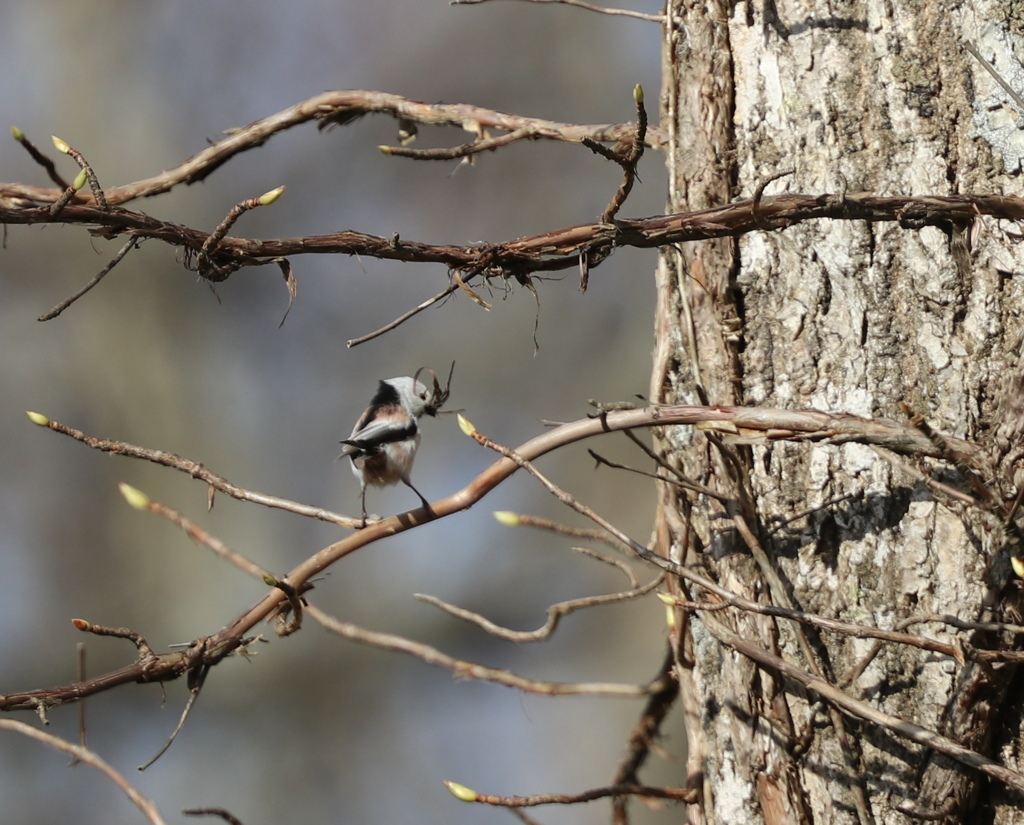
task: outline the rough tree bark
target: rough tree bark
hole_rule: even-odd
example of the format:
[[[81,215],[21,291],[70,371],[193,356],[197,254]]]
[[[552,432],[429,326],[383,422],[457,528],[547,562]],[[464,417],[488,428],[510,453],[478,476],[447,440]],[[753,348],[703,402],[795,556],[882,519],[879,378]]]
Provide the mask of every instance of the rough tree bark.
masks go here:
[[[1008,566],[1014,543],[998,517],[936,490],[928,478],[979,496],[969,480],[973,469],[999,502],[1014,501],[1021,442],[1022,260],[1005,228],[988,222],[975,240],[969,227],[926,228],[835,220],[663,250],[658,275],[657,349],[651,397],[664,402],[804,407],[905,420],[902,401],[937,431],[983,444],[991,464],[969,468],[950,460],[909,465],[868,447],[754,443],[680,428],[662,433],[659,449],[673,467],[723,493],[721,501],[664,486],[659,514],[660,552],[693,566],[749,598],[889,628],[928,614],[1011,621],[1018,616],[1019,588]],[[907,0],[852,2],[669,0],[661,124],[669,130],[670,213],[700,208],[767,191],[899,194],[1016,193],[1024,147],[1013,106],[966,44],[971,44],[1011,82],[1022,74],[1011,44],[1020,41],[1012,3],[938,4]],[[1020,768],[1021,703],[1010,666],[988,668],[887,645],[857,674],[872,641],[817,634],[766,617],[718,613],[679,615],[677,660],[690,736],[690,781],[703,792],[690,820],[712,823],[901,823],[923,814],[943,822],[1019,822],[1021,797],[896,735],[824,708],[807,711],[817,698],[722,644],[715,623],[835,684],[854,679],[847,691],[897,716],[941,732],[1012,767]],[[1013,637],[964,633],[934,622],[910,628],[943,640],[1013,647]]]

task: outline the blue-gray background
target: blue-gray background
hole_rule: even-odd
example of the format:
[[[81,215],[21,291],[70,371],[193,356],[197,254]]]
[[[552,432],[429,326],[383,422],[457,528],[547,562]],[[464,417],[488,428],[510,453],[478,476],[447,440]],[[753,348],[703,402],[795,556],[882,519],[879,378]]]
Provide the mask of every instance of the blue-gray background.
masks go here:
[[[207,514],[205,487],[169,470],[101,454],[28,423],[28,408],[97,435],[178,452],[249,488],[352,513],[358,509],[356,480],[334,457],[378,379],[457,361],[452,403],[495,439],[514,446],[542,431],[543,422],[585,416],[587,399],[620,400],[647,391],[652,345],[654,251],[620,252],[592,273],[589,292],[578,293],[575,272],[540,285],[539,352],[533,355],[534,299],[526,290],[492,293],[489,314],[461,295],[374,342],[349,350],[344,341],[376,328],[447,284],[445,268],[341,257],[295,258],[299,297],[282,329],[287,297],[276,267],[244,270],[211,293],[166,247],[147,243],[61,318],[42,324],[34,319],[88,280],[124,242],[94,240],[79,228],[9,227],[0,267],[0,692],[64,683],[74,677],[74,643],[87,640],[90,674],[124,665],[134,653],[125,642],[86,637],[71,629],[71,617],[137,629],[159,650],[214,631],[256,601],[266,589],[198,548],[168,523],[128,509],[115,486],[124,480],[186,513],[240,552],[281,573],[343,534],[339,529],[220,497]],[[0,114],[46,150],[54,133],[84,152],[108,187],[175,166],[221,134],[328,89],[364,88],[578,123],[620,122],[633,116],[632,86],[642,82],[652,103],[659,88],[660,44],[657,24],[521,2],[451,7],[442,0],[58,2],[7,0],[0,37]],[[137,774],[173,728],[187,693],[184,685],[126,687],[88,702],[90,744],[154,799],[170,823],[185,806],[224,806],[247,823],[498,822],[510,814],[456,802],[440,783],[446,778],[501,795],[580,790],[608,783],[642,703],[632,700],[537,698],[485,683],[463,682],[413,659],[344,643],[311,623],[295,637],[261,646],[255,660],[230,659],[215,669],[182,736],[153,768]],[[532,142],[484,156],[472,168],[383,157],[374,147],[395,141],[395,121],[378,116],[321,134],[309,124],[233,160],[204,183],[129,206],[200,228],[212,228],[234,203],[285,183],[280,202],[242,217],[233,235],[275,237],[353,230],[440,243],[497,241],[594,219],[619,184],[619,170],[580,147]],[[499,642],[411,599],[414,592],[432,593],[522,630],[540,625],[548,603],[624,587],[615,571],[572,554],[568,541],[498,526],[489,513],[506,508],[580,523],[529,478],[515,477],[470,511],[353,555],[317,584],[315,602],[340,619],[413,637],[463,657],[553,680],[646,681],[661,660],[665,630],[656,600],[570,617],[552,643],[521,647]],[[142,816],[102,777],[33,742],[5,733],[0,736],[0,821],[37,824],[139,822]],[[650,529],[654,493],[644,480],[599,470],[579,446],[541,464],[562,484],[642,541]],[[429,422],[413,479],[429,499],[451,494],[493,459],[444,418]],[[660,156],[650,154],[624,216],[662,212],[664,179]],[[0,142],[0,178],[49,185],[41,171],[11,139]],[[371,492],[371,510],[388,514],[416,504],[405,488]],[[590,807],[537,812],[543,822],[588,822],[607,815]],[[423,129],[418,146],[461,144],[468,133]],[[50,731],[76,738],[76,710],[51,711]],[[645,779],[681,784],[684,765],[658,761]],[[642,461],[619,437],[590,446],[623,460]],[[673,723],[666,746],[682,755],[681,725]],[[651,13],[652,2],[619,4]],[[639,817],[666,822],[678,811]]]

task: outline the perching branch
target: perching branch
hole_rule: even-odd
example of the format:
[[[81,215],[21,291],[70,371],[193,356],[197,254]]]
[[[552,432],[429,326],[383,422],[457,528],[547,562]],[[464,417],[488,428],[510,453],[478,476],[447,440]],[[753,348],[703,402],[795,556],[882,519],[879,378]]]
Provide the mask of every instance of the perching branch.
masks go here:
[[[693,425],[749,441],[797,440],[833,444],[855,442],[879,445],[902,454],[937,456],[938,446],[918,429],[904,424],[808,410],[798,411],[735,407],[655,406],[640,409],[613,411],[559,426],[523,444],[515,452],[517,460],[503,456],[456,493],[431,504],[430,511],[420,508],[376,522],[312,555],[275,582],[263,598],[216,633],[193,642],[187,649],[159,654],[95,678],[58,687],[0,694],[0,710],[37,710],[81,699],[129,682],[167,682],[195,669],[214,665],[252,640],[248,634],[257,624],[276,615],[289,599],[287,589],[297,593],[313,578],[350,553],[389,536],[404,532],[418,525],[458,513],[474,505],[519,469],[521,460],[530,461],[572,443],[609,432],[654,426]],[[181,469],[194,468],[196,475],[207,482],[200,465],[157,451],[118,448],[129,445],[89,437],[34,413],[33,423],[71,435],[100,450],[124,454]],[[704,587],[707,580],[626,540],[628,546],[647,560]],[[947,439],[963,454],[980,454],[980,448],[966,441]],[[257,500],[256,495],[241,491],[240,499]],[[315,517],[319,510],[310,507],[308,515]],[[280,500],[274,499],[270,506],[281,506]]]

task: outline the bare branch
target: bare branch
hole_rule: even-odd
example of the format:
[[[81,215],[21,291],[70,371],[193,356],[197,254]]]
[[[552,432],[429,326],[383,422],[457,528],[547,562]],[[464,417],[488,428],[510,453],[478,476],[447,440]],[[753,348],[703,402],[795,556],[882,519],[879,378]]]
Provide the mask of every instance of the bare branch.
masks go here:
[[[759,434],[763,440],[807,440],[835,444],[853,441],[881,445],[903,454],[935,455],[939,448],[919,430],[898,423],[808,410],[796,411],[735,407],[652,406],[640,409],[613,411],[560,426],[524,443],[515,452],[516,458],[504,457],[483,471],[461,490],[431,505],[376,522],[306,559],[273,586],[268,595],[216,633],[193,643],[187,650],[156,655],[151,662],[137,663],[86,681],[58,687],[0,694],[0,710],[28,709],[38,710],[83,698],[128,682],[170,681],[196,667],[213,665],[246,643],[248,633],[258,623],[275,614],[287,599],[286,586],[300,592],[308,581],[350,553],[386,537],[465,510],[475,504],[527,462],[576,441],[611,432],[649,426],[694,425],[740,434],[748,440]],[[190,468],[195,476],[211,483],[201,465],[161,452],[88,437],[35,413],[29,415],[34,423],[68,434],[95,448],[149,460],[182,470]],[[598,517],[598,523],[637,555],[667,571],[715,592],[716,584],[648,550]],[[980,449],[966,441],[946,439],[966,455]],[[330,520],[357,526],[360,520],[339,518]],[[253,495],[239,490],[239,499],[258,501]],[[280,499],[268,499],[268,506],[282,507]],[[307,508],[309,517],[319,517],[317,508]],[[283,508],[300,513],[300,504]]]
[[[259,581],[266,583],[273,583],[275,579],[273,574],[229,547],[223,542],[197,525],[175,509],[153,500],[134,488],[121,484],[122,493],[131,505],[141,510],[146,510],[162,517],[179,527],[196,543],[208,548],[216,555]]]
[[[166,192],[178,185],[198,183],[236,155],[262,145],[274,135],[310,121],[318,121],[322,127],[347,124],[367,114],[387,114],[401,121],[467,129],[478,133],[482,127],[511,132],[525,128],[533,129],[535,139],[577,143],[585,136],[601,142],[614,143],[630,135],[634,129],[631,124],[599,125],[576,125],[520,116],[465,104],[430,104],[387,93],[362,90],[344,90],[323,93],[241,128],[231,130],[226,137],[193,156],[177,167],[140,181],[106,190],[106,199],[110,205],[122,204],[141,197],[149,197]],[[14,184],[0,184],[0,197],[19,197],[41,202],[51,202],[59,196],[58,190]],[[659,148],[664,139],[658,130],[651,130],[650,138],[652,147]]]
[[[696,789],[651,787],[638,785],[619,785],[595,789],[576,794],[543,794],[531,796],[503,796],[480,794],[456,783],[445,781],[446,785],[455,796],[463,801],[476,802],[501,807],[517,808],[556,804],[578,804],[609,797],[634,796],[671,800],[691,803],[697,801],[697,793]]]
[[[492,151],[523,139],[533,139],[535,135],[535,129],[529,125],[497,137],[483,137],[479,139],[456,147],[427,149],[415,149],[407,147],[383,146],[378,147],[384,154],[421,160],[449,160],[468,157],[486,151]]]
[[[109,210],[109,206],[94,170],[82,154],[66,142],[55,136],[52,139],[55,146],[60,152],[69,156],[76,162],[84,173],[92,191],[94,201],[101,209]]]
[[[82,297],[100,282],[132,249],[136,249],[145,239],[132,238],[123,246],[109,263],[102,269],[87,283],[81,288],[66,299],[38,318],[37,321],[48,321],[58,316],[76,301]]]
[[[1024,794],[1024,776],[977,752],[964,747],[949,738],[914,723],[884,712],[850,696],[825,680],[810,674],[787,661],[753,644],[718,621],[705,616],[703,622],[718,640],[760,665],[795,681],[852,717],[864,720],[887,729],[903,737],[948,756],[966,766],[974,768]]]
[[[488,278],[525,280],[530,273],[560,271],[585,265],[586,272],[603,262],[617,247],[649,248],[728,236],[735,237],[758,230],[767,219],[780,229],[810,220],[862,220],[872,222],[896,221],[911,231],[931,226],[967,225],[982,215],[1004,220],[1024,221],[1024,198],[990,195],[903,197],[876,197],[868,194],[840,195],[808,195],[786,194],[755,201],[747,200],[694,212],[576,225],[496,244],[462,246],[426,244],[347,231],[326,235],[276,239],[223,238],[210,253],[210,271],[219,279],[243,267],[262,266],[288,256],[307,254],[345,254],[411,262],[443,264],[454,272],[478,273]],[[23,187],[0,183],[0,222],[15,224],[61,223],[87,225],[94,234],[105,237],[127,236],[154,238],[186,250],[186,259],[199,254],[211,235],[207,233],[126,209],[103,210],[91,205],[70,203],[55,217],[48,206],[19,206],[7,196],[23,197]]]
[[[751,601],[732,592],[716,586],[712,592],[724,601],[702,603],[694,602],[669,594],[660,594],[661,598],[686,610],[701,611],[718,611],[727,605],[752,613],[787,619],[856,638],[872,638],[908,646],[958,659],[965,655],[972,660],[992,662],[1003,661],[1024,661],[1024,651],[973,649],[966,651],[960,646],[895,630],[887,630],[872,626],[852,623],[790,608]],[[931,621],[945,621],[951,617],[915,617],[900,623],[904,626]],[[1000,623],[988,623],[993,627],[1004,631],[1007,627]],[[958,626],[972,626],[978,623],[960,622]]]
[[[455,678],[469,678],[497,683],[531,693],[550,696],[579,695],[592,695],[627,697],[639,697],[647,695],[660,686],[658,682],[647,685],[640,685],[613,683],[567,683],[536,680],[527,678],[502,669],[493,668],[454,658],[430,646],[397,635],[367,630],[346,622],[342,622],[324,613],[311,604],[307,609],[307,613],[325,628],[344,638],[377,648],[409,654],[427,663],[449,669]]]
[[[636,129],[632,142],[627,149],[621,152],[610,150],[588,138],[584,138],[582,142],[593,151],[618,164],[623,170],[623,181],[600,217],[601,223],[612,223],[619,210],[628,197],[637,178],[637,167],[644,151],[644,142],[648,125],[648,118],[644,103],[644,94],[641,86],[637,84],[634,90],[634,97],[636,105]],[[581,281],[581,291],[586,291],[586,273]],[[590,261],[581,261],[581,267],[589,267]]]
[[[241,821],[224,809],[212,808],[206,808],[204,809],[183,809],[181,814],[192,816],[211,815],[220,817],[231,825],[242,825]]]
[[[454,282],[444,290],[413,308],[382,327],[370,333],[347,341],[346,346],[350,348],[367,342],[376,338],[397,327],[417,314],[452,294],[460,287]]]
[[[97,438],[43,416],[45,424],[33,418],[34,422],[79,441],[94,449],[113,454],[140,459],[175,469],[208,484],[212,491],[219,491],[239,500],[288,511],[311,518],[334,523],[347,527],[357,528],[361,521],[323,509],[241,488],[209,470],[202,464],[162,450],[140,447],[116,440]]]
[[[32,141],[28,139],[20,128],[12,127],[12,135],[25,149],[33,160],[44,168],[48,176],[58,187],[62,191],[68,188],[70,184],[59,173],[54,162],[39,150]]]
[[[626,17],[664,24],[666,18],[662,15],[651,14],[624,9],[597,6],[580,0],[525,0],[525,2],[558,4],[570,6],[601,14]],[[474,5],[489,2],[489,0],[450,0],[450,5]]]
[[[433,596],[422,594],[414,594],[414,598],[444,611],[455,617],[474,624],[490,634],[511,642],[524,643],[547,640],[555,631],[562,617],[581,609],[630,600],[651,593],[662,581],[664,577],[660,575],[647,584],[624,592],[591,596],[554,604],[547,609],[547,619],[544,625],[533,631],[515,631],[496,624],[480,614],[445,602]]]
[[[9,730],[37,740],[54,748],[69,754],[77,761],[90,765],[108,777],[142,813],[152,825],[165,825],[165,821],[152,801],[146,797],[130,784],[124,776],[91,750],[75,744],[16,720],[0,719],[0,730]]]

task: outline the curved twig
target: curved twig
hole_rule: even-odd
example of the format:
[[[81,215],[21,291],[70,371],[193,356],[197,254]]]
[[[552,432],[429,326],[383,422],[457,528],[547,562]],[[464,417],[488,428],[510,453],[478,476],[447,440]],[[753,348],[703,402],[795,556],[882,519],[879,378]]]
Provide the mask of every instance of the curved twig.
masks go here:
[[[440,666],[450,670],[455,678],[469,678],[497,683],[531,693],[550,696],[581,695],[597,696],[644,697],[660,687],[660,682],[645,685],[610,683],[565,683],[530,679],[508,671],[454,658],[431,646],[392,634],[367,630],[350,623],[339,621],[310,604],[306,610],[310,616],[328,630],[350,640],[382,649],[405,653],[416,657],[429,664]]]
[[[164,193],[181,184],[187,185],[201,181],[236,155],[262,145],[274,135],[310,121],[317,121],[323,126],[348,124],[367,114],[385,114],[401,121],[469,129],[491,128],[511,132],[528,127],[533,130],[535,138],[575,143],[586,137],[602,142],[614,143],[629,136],[635,128],[630,124],[578,125],[521,116],[465,104],[431,104],[388,93],[364,90],[342,90],[322,93],[241,128],[230,130],[227,136],[172,169],[134,183],[105,189],[106,200],[111,206]],[[13,184],[0,184],[0,196],[19,197],[42,202],[51,202],[59,196],[59,190]],[[649,137],[651,147],[660,147],[664,137],[656,130],[651,130]]]
[[[515,631],[497,624],[478,613],[453,605],[435,597],[425,594],[414,594],[414,598],[442,610],[450,615],[476,625],[488,633],[510,642],[525,643],[548,640],[556,630],[561,618],[579,610],[595,606],[621,602],[639,597],[651,592],[662,582],[664,576],[660,575],[655,579],[642,586],[623,592],[598,595],[560,602],[548,607],[546,623],[534,631]]]
[[[161,816],[154,803],[130,784],[124,776],[91,750],[75,744],[16,720],[0,719],[0,730],[9,730],[37,740],[74,757],[76,761],[90,765],[108,777],[142,813],[152,825],[165,825],[165,821]]]

